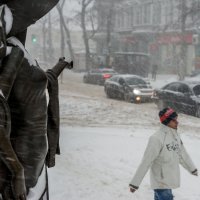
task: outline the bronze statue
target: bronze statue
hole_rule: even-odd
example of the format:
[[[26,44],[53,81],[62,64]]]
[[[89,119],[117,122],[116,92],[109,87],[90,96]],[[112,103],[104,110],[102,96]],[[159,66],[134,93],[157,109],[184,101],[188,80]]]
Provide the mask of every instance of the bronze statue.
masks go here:
[[[58,63],[51,69],[44,72],[35,61],[31,59],[24,47],[27,27],[45,15],[51,8],[55,6],[58,0],[5,0],[0,2],[0,96],[0,195],[0,199],[7,200],[26,200],[36,186],[41,175],[46,173],[45,166],[52,167],[55,165],[55,154],[59,154],[59,110],[58,87],[58,82],[57,78],[64,68],[72,68],[73,62],[67,63],[64,58],[60,58]],[[48,199],[48,186],[47,182],[40,187],[41,193],[36,199],[41,200]],[[49,99],[48,103],[46,92],[47,88]],[[13,16],[13,21],[7,19],[12,19]]]

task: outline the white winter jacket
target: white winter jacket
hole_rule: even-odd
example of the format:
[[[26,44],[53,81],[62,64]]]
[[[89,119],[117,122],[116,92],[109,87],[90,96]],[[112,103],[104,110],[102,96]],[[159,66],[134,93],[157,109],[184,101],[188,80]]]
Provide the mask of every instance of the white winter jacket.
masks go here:
[[[180,186],[180,172],[179,163],[186,169],[191,173],[196,169],[193,163],[185,149],[179,135],[176,130],[169,127],[161,124],[161,129],[150,137],[150,138],[142,160],[130,184],[139,187],[140,183],[150,167],[150,180],[152,189],[172,189],[176,188]]]

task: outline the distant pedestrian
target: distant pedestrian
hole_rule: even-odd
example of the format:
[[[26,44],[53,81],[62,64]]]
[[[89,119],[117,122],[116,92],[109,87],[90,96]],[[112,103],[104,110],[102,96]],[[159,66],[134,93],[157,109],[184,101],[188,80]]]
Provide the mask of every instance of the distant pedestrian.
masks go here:
[[[150,138],[147,146],[142,160],[134,176],[129,185],[130,189],[130,192],[134,192],[138,189],[141,182],[150,167],[150,174],[151,186],[154,191],[154,200],[173,200],[174,198],[171,190],[180,187],[180,172],[179,163],[193,175],[198,176],[198,172],[190,157],[187,153],[179,134],[177,132],[178,121],[177,120],[178,115],[173,109],[169,108],[165,108],[159,112],[159,114],[161,125],[160,129],[154,134]]]
[[[156,80],[157,70],[158,70],[158,66],[159,65],[156,64],[152,65],[152,80]]]

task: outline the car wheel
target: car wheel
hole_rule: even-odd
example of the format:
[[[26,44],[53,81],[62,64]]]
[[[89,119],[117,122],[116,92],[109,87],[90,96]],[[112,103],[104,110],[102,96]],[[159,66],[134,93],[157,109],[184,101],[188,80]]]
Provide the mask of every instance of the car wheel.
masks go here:
[[[86,76],[85,78],[84,76],[83,81],[84,83],[88,83]]]
[[[100,86],[103,85],[101,80],[97,80],[96,83],[96,84]]]
[[[198,105],[196,109],[196,111],[195,116],[199,118],[200,118],[200,105]]]
[[[111,94],[110,94],[108,89],[106,87],[105,89],[106,97],[109,98],[111,98]]]
[[[124,96],[124,100],[127,102],[132,103],[129,93],[125,93]]]

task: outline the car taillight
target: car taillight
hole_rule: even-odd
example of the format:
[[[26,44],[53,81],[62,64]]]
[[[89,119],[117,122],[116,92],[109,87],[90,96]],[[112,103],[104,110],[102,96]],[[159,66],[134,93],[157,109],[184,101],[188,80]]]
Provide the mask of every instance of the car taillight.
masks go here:
[[[103,74],[103,78],[106,79],[111,77],[111,75],[109,74]]]

